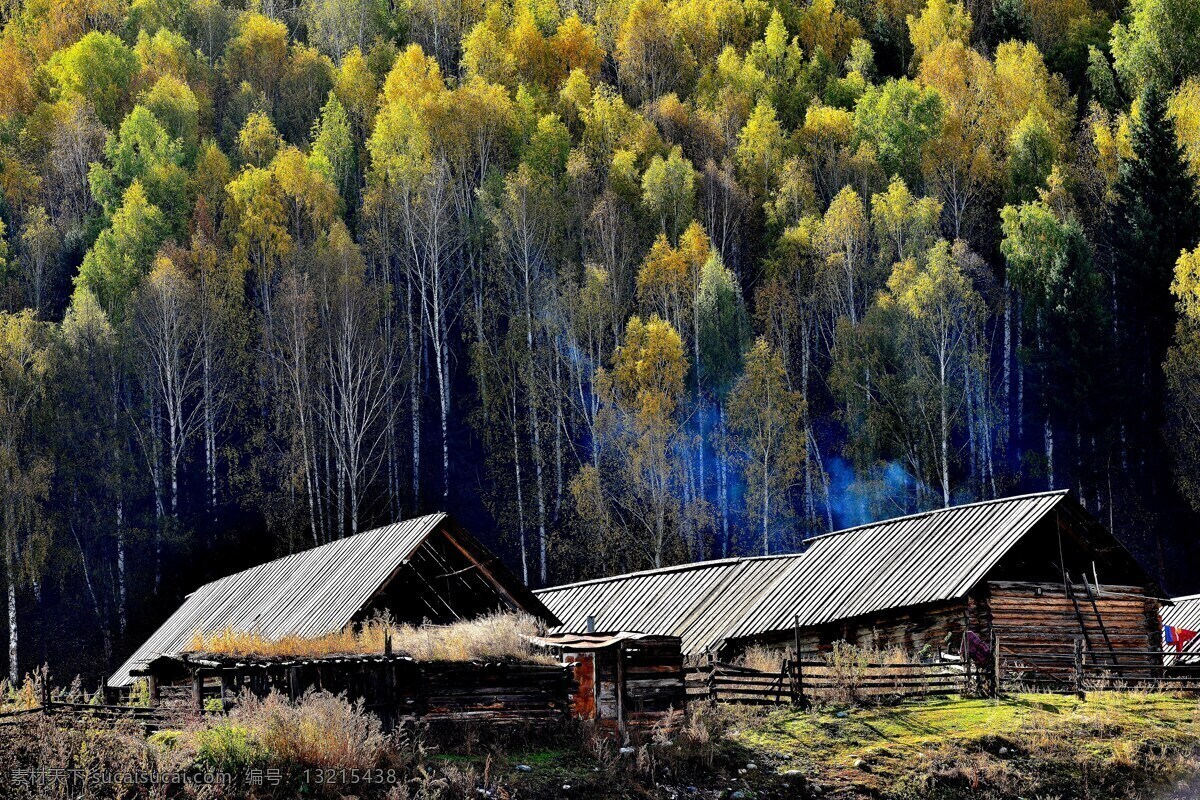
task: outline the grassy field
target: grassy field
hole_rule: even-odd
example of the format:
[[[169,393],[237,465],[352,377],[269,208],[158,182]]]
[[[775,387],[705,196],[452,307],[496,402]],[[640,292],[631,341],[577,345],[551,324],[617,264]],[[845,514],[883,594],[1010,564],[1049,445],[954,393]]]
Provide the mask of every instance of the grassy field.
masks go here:
[[[1075,800],[1181,800],[1200,797],[1200,700],[1152,694],[1091,693],[1086,700],[1052,695],[1016,695],[1004,699],[934,698],[885,707],[757,710],[731,706],[694,705],[670,730],[659,730],[627,748],[570,724],[557,731],[425,730],[402,736],[384,736],[374,717],[338,698],[316,693],[295,704],[274,696],[262,702],[249,698],[229,716],[187,721],[147,738],[133,723],[102,727],[86,720],[28,717],[19,726],[0,727],[0,776],[33,765],[119,772],[133,768],[191,774],[207,771],[244,775],[251,769],[275,769],[283,778],[275,787],[184,788],[161,794],[142,786],[122,794],[100,785],[53,795],[13,786],[7,797],[29,800],[57,797],[91,800],[154,798],[282,800],[310,797],[380,800],[478,798],[580,798],[614,800],[640,798],[726,800],[869,798],[876,800]],[[317,769],[352,772],[384,768],[396,776],[392,786],[314,784],[308,773]]]
[[[1091,693],[1086,699],[1042,694],[1014,695],[1001,700],[962,698],[929,699],[880,708],[830,708],[807,712],[789,708],[761,711],[725,706],[671,740],[651,743],[623,756],[613,752],[596,756],[574,748],[512,752],[499,756],[436,756],[445,763],[479,770],[484,764],[513,797],[664,798],[859,798],[953,800],[980,798],[1000,800],[1096,800],[1200,798],[1200,700],[1138,693]],[[714,737],[708,746],[696,747],[699,726]],[[532,767],[527,773],[516,770],[517,763]]]
[[[800,772],[820,793],[887,797],[1108,798],[1165,796],[1200,797],[1200,780],[1194,790],[1186,784],[1200,772],[1200,703],[1195,699],[1136,693],[1091,693],[1085,701],[1073,697],[1039,694],[1016,695],[1000,700],[953,698],[915,701],[888,708],[829,710],[808,713],[787,709],[746,717],[730,734],[730,740],[754,754],[776,773]]]
[[[515,773],[509,785],[516,796],[561,796],[560,785],[571,785],[577,796],[612,797],[863,798],[952,800],[978,798],[1043,800],[1149,798],[1180,800],[1200,797],[1200,700],[1162,695],[1127,693],[1092,693],[1086,699],[1040,694],[1017,695],[1000,700],[957,698],[921,700],[883,708],[831,708],[808,712],[788,708],[757,712],[745,709],[724,708],[707,724],[722,731],[706,772],[698,773],[695,759],[674,758],[670,746],[661,749],[653,766],[642,768],[641,794],[629,781],[613,781],[573,751],[542,751],[513,755],[492,766],[502,774],[522,758],[535,767],[529,773]],[[627,758],[643,758],[642,751]]]

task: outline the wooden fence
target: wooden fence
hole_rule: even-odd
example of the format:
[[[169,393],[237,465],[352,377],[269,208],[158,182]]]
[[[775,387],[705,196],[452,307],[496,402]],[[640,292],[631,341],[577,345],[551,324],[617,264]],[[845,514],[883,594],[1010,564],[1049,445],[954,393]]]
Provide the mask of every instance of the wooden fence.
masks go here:
[[[416,662],[405,658],[355,658],[305,660],[193,665],[188,685],[169,685],[150,679],[150,706],[114,701],[113,691],[105,689],[79,703],[53,698],[46,689],[48,682],[44,677],[42,695],[36,708],[0,713],[0,725],[33,713],[132,719],[153,727],[176,716],[222,712],[236,702],[242,690],[261,697],[275,691],[294,701],[313,688],[363,701],[365,709],[377,715],[389,730],[411,719],[433,724],[482,722],[491,725],[553,724],[569,717],[569,696],[575,685],[572,669],[563,665],[510,662]]]
[[[686,670],[688,699],[709,699],[724,702],[751,704],[775,704],[790,703],[804,705],[813,700],[858,701],[967,692],[973,678],[960,662],[942,661],[927,663],[888,663],[856,662],[849,664],[838,664],[825,661],[787,659],[778,672],[768,672],[728,663],[715,661]]]
[[[1128,690],[1200,693],[1200,660],[1171,661],[1172,654],[1156,650],[1121,650],[1114,656],[1111,652],[1090,650],[1078,639],[1069,651],[1063,648],[1057,652],[1018,650],[999,645],[997,662],[1000,690],[1027,690],[1083,694],[1090,690]]]

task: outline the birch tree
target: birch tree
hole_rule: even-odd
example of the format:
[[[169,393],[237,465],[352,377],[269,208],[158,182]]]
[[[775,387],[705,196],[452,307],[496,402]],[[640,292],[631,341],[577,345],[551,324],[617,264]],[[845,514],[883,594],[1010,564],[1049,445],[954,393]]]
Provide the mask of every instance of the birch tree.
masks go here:
[[[16,314],[0,313],[0,474],[0,531],[3,537],[8,633],[8,678],[15,684],[21,677],[19,610],[20,593],[24,587],[37,582],[46,551],[43,507],[52,471],[52,464],[41,448],[38,426],[46,389],[45,380],[48,367],[47,328],[27,311]]]
[[[168,521],[173,529],[179,524],[181,468],[194,438],[202,428],[204,407],[202,402],[204,372],[203,349],[198,344],[201,328],[195,287],[178,266],[167,257],[159,257],[137,297],[132,323],[135,346],[145,357],[141,372],[145,397],[145,421],[134,423],[153,482],[160,523],[155,530],[155,591],[159,589],[163,531],[161,523]]]
[[[782,359],[761,336],[745,356],[745,369],[730,393],[728,404],[729,423],[734,439],[734,445],[741,459],[747,486],[746,510],[761,535],[761,554],[770,556],[773,544],[795,545],[797,542],[780,541],[780,523],[793,514],[788,492],[799,483],[804,472],[806,455],[803,401],[799,393],[789,388]]]

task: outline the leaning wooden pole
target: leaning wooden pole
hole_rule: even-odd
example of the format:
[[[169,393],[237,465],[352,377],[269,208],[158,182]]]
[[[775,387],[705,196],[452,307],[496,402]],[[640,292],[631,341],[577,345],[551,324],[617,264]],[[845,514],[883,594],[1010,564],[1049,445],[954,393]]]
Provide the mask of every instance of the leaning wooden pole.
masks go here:
[[[797,613],[794,618],[794,644],[795,648],[794,669],[794,690],[795,700],[803,710],[808,708],[808,702],[804,691],[802,659],[800,641],[800,629],[799,616]]]

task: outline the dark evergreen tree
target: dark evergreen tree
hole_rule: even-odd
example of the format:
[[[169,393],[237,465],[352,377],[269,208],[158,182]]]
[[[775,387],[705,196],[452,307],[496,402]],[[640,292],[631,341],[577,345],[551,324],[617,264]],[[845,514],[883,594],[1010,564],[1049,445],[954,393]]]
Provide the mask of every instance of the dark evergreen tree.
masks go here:
[[[1122,406],[1126,408],[1130,451],[1126,456],[1134,469],[1159,463],[1151,454],[1156,451],[1163,420],[1164,380],[1162,367],[1174,328],[1175,310],[1170,288],[1175,264],[1182,250],[1195,246],[1200,216],[1194,183],[1168,113],[1166,92],[1152,82],[1142,91],[1132,137],[1133,158],[1122,162],[1116,187],[1117,200],[1112,218],[1113,268],[1121,385],[1127,394]]]

